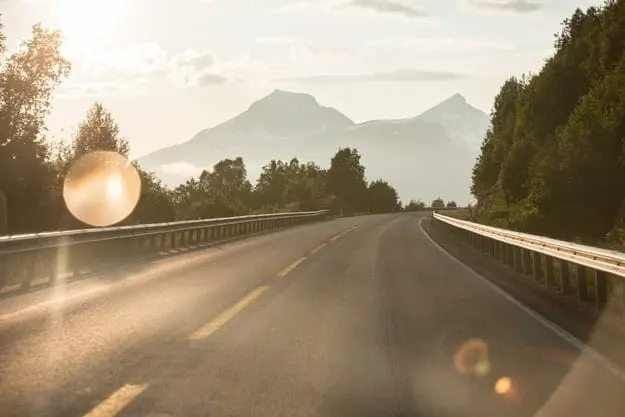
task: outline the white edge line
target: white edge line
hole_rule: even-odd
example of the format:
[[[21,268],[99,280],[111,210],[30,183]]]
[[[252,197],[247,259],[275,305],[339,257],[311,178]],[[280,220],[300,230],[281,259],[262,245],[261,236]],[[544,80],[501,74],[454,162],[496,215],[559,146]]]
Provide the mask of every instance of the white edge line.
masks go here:
[[[486,278],[463,263],[434,241],[423,228],[422,223],[424,219],[419,220],[419,228],[432,245],[449,257],[452,261],[461,266],[471,274],[485,284],[492,290],[504,298],[558,336],[576,348],[579,352],[584,353],[599,363],[614,375],[625,382],[625,370],[603,355],[591,347],[586,345],[584,342],[524,304],[506,292]]]

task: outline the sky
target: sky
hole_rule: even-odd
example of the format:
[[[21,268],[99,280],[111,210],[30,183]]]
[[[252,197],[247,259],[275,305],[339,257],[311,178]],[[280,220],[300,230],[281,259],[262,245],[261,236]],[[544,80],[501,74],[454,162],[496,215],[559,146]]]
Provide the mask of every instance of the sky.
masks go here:
[[[412,117],[458,92],[470,103],[488,113],[501,84],[510,76],[539,71],[544,61],[552,53],[554,33],[559,32],[562,21],[578,7],[585,8],[600,1],[545,0],[77,0],[0,0],[0,12],[9,48],[14,50],[29,37],[32,26],[38,23],[63,32],[63,53],[72,63],[72,73],[55,92],[52,111],[48,119],[49,137],[54,140],[69,140],[90,106],[98,100],[114,115],[124,136],[130,141],[133,156],[138,157],[163,147],[188,140],[199,131],[223,122],[247,109],[252,102],[278,89],[312,94],[320,104],[336,108],[356,122],[374,119]]]

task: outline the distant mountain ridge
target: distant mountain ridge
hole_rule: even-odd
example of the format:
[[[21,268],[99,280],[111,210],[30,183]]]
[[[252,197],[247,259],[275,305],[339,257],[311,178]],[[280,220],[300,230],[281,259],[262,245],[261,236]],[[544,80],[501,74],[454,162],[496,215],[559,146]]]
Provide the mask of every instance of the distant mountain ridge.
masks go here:
[[[142,157],[139,161],[144,168],[154,172],[171,187],[187,180],[192,169],[209,169],[221,159],[242,156],[246,162],[250,179],[254,181],[260,173],[261,167],[273,159],[287,160],[296,157],[303,161],[312,160],[322,166],[327,166],[331,157],[339,147],[354,146],[360,151],[369,179],[384,178],[396,186],[403,201],[419,198],[427,200],[440,196],[465,202],[471,199],[469,191],[471,170],[481,142],[489,125],[489,118],[485,113],[468,104],[462,95],[456,94],[416,117],[396,120],[375,120],[357,124],[334,108],[321,106],[314,97],[308,94],[274,90],[272,93],[252,103],[246,111],[215,127],[202,130],[187,142],[165,148]]]

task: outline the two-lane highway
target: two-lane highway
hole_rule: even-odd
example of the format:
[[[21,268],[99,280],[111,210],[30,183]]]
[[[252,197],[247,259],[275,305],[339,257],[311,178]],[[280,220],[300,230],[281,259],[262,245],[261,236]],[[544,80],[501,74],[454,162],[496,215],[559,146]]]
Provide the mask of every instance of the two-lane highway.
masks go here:
[[[292,228],[125,269],[115,274],[92,277],[60,287],[0,300],[0,416],[177,416],[338,416],[621,416],[625,406],[625,381],[611,368],[585,356],[547,323],[529,313],[437,247],[420,227],[421,215],[405,214],[347,218]]]

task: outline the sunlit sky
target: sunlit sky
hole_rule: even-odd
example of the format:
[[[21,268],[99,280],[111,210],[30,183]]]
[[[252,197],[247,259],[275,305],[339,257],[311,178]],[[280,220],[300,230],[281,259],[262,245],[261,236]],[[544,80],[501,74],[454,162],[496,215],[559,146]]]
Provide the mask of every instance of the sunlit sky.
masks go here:
[[[571,15],[575,8],[599,3],[568,0],[137,0],[0,0],[0,12],[10,48],[14,49],[36,23],[61,30],[65,36],[64,53],[73,62],[72,74],[57,91],[49,121],[50,135],[57,140],[69,138],[91,104],[98,99],[113,113],[124,135],[130,140],[135,157],[164,146],[185,141],[203,128],[214,126],[245,110],[251,102],[277,89],[310,93],[323,105],[335,107],[357,122],[371,119],[411,117],[459,91],[471,104],[488,112],[500,84],[509,76],[539,70],[545,57],[552,51],[553,37],[563,19]]]

